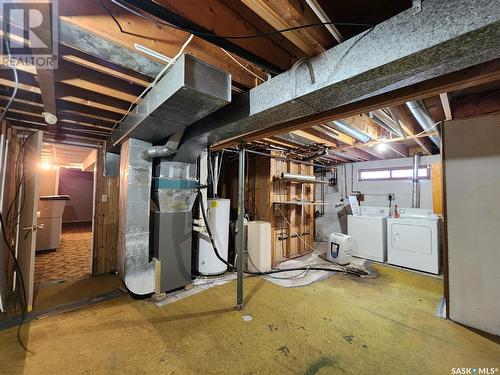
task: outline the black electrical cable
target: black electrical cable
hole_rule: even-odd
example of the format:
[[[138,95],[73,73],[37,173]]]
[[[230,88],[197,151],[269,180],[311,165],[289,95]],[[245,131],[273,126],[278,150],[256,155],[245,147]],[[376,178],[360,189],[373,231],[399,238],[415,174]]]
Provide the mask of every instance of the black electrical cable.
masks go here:
[[[235,269],[234,265],[233,265],[221,257],[219,253],[214,240],[212,234],[206,215],[205,209],[203,201],[203,197],[200,188],[198,188],[198,198],[200,202],[200,206],[203,218],[208,235],[213,248],[215,254],[218,259],[229,267],[233,269]]]
[[[9,250],[14,261],[14,265],[17,272],[17,276],[23,293],[23,298],[19,298],[21,304],[22,314],[21,318],[21,322],[18,327],[17,335],[17,339],[19,343],[25,351],[29,351],[27,347],[22,340],[20,330],[25,321],[26,308],[27,298],[25,285],[23,275],[15,253],[6,237],[5,232],[6,227],[3,218],[1,211],[0,214],[0,221],[3,241]]]
[[[19,85],[19,81],[17,69],[15,65],[15,64],[11,66],[13,72],[14,80],[15,84],[13,93],[10,98],[2,113],[0,117],[0,124],[4,119],[17,94]],[[9,44],[10,42],[9,40],[5,39],[6,50],[8,54],[9,62],[10,64],[11,53]]]
[[[256,276],[263,276],[272,274],[285,272],[292,271],[296,271],[313,270],[335,272],[341,272],[359,277],[362,275],[354,270],[344,269],[335,269],[324,267],[297,267],[295,268],[277,269],[269,271],[262,272],[258,272],[244,271],[245,274]],[[219,253],[212,235],[209,224],[207,219],[203,202],[203,197],[201,193],[201,189],[199,187],[198,192],[198,196],[200,203],[202,214],[206,229],[216,257],[222,262],[233,269],[236,269],[233,265],[221,257]]]
[[[135,15],[155,23],[170,27],[202,37],[206,37],[222,39],[249,39],[261,37],[267,37],[269,36],[302,29],[329,25],[340,26],[350,26],[370,28],[374,26],[370,24],[351,22],[324,22],[304,25],[266,32],[247,35],[219,35],[212,33],[207,33],[182,27],[166,22],[151,18],[142,13],[127,6],[116,0],[112,0],[113,3],[130,12]],[[109,9],[102,4],[100,0],[96,0],[106,11],[113,19],[118,26],[121,32],[128,33],[124,31],[116,18]]]
[[[25,172],[24,157],[25,147],[27,143],[36,133],[36,131],[30,133],[30,135],[25,138],[19,149],[16,159],[15,167],[16,173],[19,173],[19,165],[23,166],[22,167],[21,172],[21,177],[20,177],[18,186],[17,186],[14,198],[9,207],[7,211],[7,218],[9,216],[16,203],[18,202],[20,189],[24,183],[25,177]],[[14,214],[10,222],[6,224],[12,225],[20,214],[24,207],[25,201],[25,191],[23,188],[23,194],[21,198],[21,206],[15,215]],[[22,162],[20,165],[20,159],[22,156]]]

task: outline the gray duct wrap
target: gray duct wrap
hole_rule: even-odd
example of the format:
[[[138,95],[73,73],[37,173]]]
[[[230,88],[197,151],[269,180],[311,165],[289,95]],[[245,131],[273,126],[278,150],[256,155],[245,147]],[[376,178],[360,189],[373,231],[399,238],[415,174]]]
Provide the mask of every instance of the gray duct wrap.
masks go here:
[[[134,294],[142,295],[154,292],[155,288],[155,264],[149,260],[149,223],[152,170],[151,162],[144,160],[141,155],[151,144],[146,142],[130,138],[121,145],[120,171],[119,216],[118,251],[118,269],[127,288]]]

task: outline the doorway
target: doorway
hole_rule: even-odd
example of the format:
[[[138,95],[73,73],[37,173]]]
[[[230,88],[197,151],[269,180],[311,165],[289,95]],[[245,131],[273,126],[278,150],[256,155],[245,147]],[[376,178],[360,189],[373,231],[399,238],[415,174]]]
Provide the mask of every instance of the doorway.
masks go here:
[[[94,148],[43,142],[40,162],[39,207],[37,215],[38,223],[44,225],[38,230],[35,257],[35,266],[34,279],[35,289],[61,282],[77,280],[90,276],[92,261],[92,246],[93,213],[95,189],[95,167],[97,150]]]

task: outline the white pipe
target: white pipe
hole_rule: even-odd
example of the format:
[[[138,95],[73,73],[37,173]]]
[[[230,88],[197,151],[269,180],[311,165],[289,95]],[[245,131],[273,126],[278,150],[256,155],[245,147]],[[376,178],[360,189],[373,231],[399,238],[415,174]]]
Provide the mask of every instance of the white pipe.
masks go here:
[[[420,208],[420,194],[419,171],[420,161],[421,157],[420,154],[415,154],[413,158],[413,166],[412,189],[412,208]]]

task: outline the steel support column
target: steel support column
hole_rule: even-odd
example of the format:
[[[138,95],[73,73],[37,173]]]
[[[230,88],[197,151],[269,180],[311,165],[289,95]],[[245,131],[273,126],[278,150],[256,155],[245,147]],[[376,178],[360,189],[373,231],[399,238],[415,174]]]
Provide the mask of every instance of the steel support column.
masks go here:
[[[239,151],[239,161],[238,184],[238,220],[237,224],[238,232],[237,255],[237,303],[236,308],[240,310],[243,308],[243,267],[244,263],[243,260],[245,244],[244,221],[244,215],[245,211],[244,206],[244,187],[245,179],[244,181],[245,171],[245,150],[241,144]]]

